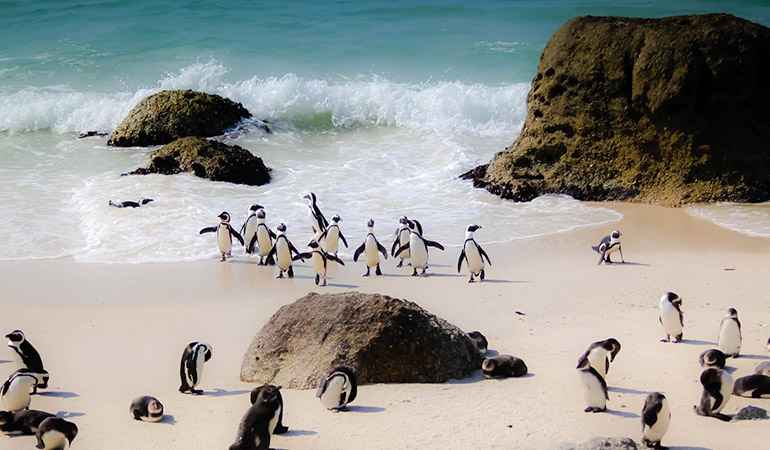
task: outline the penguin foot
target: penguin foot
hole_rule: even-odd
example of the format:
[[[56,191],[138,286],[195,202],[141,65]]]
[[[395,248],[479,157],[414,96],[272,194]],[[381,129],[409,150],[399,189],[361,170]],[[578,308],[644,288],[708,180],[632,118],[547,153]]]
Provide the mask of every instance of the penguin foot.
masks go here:
[[[680,343],[682,340],[682,335],[678,335],[677,337],[676,335],[673,341],[675,343]]]
[[[403,266],[403,261],[401,261],[397,264],[396,268],[404,267]]]
[[[485,271],[483,270],[482,269],[479,276],[482,281],[485,279]]]
[[[362,276],[367,277],[370,275],[370,269],[368,266],[366,272],[366,273]]]
[[[320,276],[318,275],[316,275],[315,280],[315,284],[318,285],[319,285],[320,280]]]
[[[584,412],[591,412],[593,413],[604,412],[606,408],[589,407],[585,409]]]
[[[293,268],[291,265],[288,270],[288,278],[293,278],[294,276]]]
[[[659,342],[663,342],[667,343],[670,342],[670,338],[668,337],[664,339],[659,340],[661,341]]]
[[[739,354],[737,353],[730,355],[734,358],[738,358],[739,356]]]
[[[324,279],[322,284],[321,285],[322,287],[326,287],[327,285],[327,281],[328,280]]]
[[[201,390],[191,389],[190,392],[193,395],[202,395],[203,393],[203,391]]]
[[[283,273],[284,272],[279,272],[279,275],[275,278],[280,279],[284,278]]]
[[[732,420],[732,418],[731,417],[724,414],[718,413],[714,414],[712,416],[722,421],[728,422]]]
[[[468,282],[471,283],[475,283],[475,281],[473,277],[471,277]]]
[[[415,267],[412,275],[413,276],[418,276],[418,273],[416,268]]]
[[[382,272],[380,268],[379,263],[376,268],[375,273],[377,275],[382,275]]]

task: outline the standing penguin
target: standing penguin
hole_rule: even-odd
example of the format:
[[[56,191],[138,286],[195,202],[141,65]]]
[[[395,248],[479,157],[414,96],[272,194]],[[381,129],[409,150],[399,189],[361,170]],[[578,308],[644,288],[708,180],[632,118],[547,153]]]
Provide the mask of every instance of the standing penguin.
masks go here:
[[[258,250],[260,257],[259,265],[271,265],[275,264],[274,258],[270,257],[270,252],[273,246],[273,241],[276,237],[276,234],[266,225],[266,213],[264,209],[260,209],[257,213],[257,226],[255,235],[258,246]]]
[[[234,237],[244,246],[244,241],[240,234],[231,227],[230,222],[230,216],[228,212],[223,212],[218,216],[220,219],[220,224],[217,226],[204,228],[200,230],[199,234],[202,234],[212,232],[216,232],[219,252],[222,254],[222,262],[226,261],[226,256],[231,256],[232,244],[232,237]]]
[[[320,240],[320,236],[328,226],[328,221],[318,207],[316,195],[312,192],[306,194],[303,198],[308,200],[308,215],[314,234],[314,239]]]
[[[337,213],[331,218],[332,222],[320,236],[319,241],[325,240],[325,251],[330,254],[337,256],[339,247],[339,242],[341,239],[346,248],[348,248],[348,244],[339,227],[339,222],[343,220],[341,218]]]
[[[187,345],[184,349],[180,364],[180,372],[181,384],[179,391],[183,393],[188,392],[194,395],[200,395],[204,391],[194,389],[200,382],[202,378],[204,363],[210,360],[212,355],[212,349],[209,344],[195,341]]]
[[[700,405],[694,406],[695,413],[704,416],[711,416],[724,421],[730,421],[731,417],[721,414],[720,412],[731,397],[734,385],[731,375],[725,369],[708,368],[701,373],[700,379],[703,389]]]
[[[322,376],[319,382],[319,388],[316,395],[328,410],[341,411],[347,411],[347,404],[351,402],[356,398],[357,392],[357,380],[353,371],[349,368],[340,366],[333,369],[326,375]]]
[[[592,343],[583,355],[579,358],[578,369],[583,365],[583,361],[587,360],[589,365],[595,369],[600,376],[604,379],[609,369],[610,362],[614,360],[621,348],[619,341],[613,338],[610,338],[605,340]]]
[[[315,283],[318,286],[322,278],[323,282],[320,286],[327,286],[327,282],[326,278],[328,261],[333,261],[345,266],[344,262],[335,256],[326,253],[315,240],[310,240],[309,247],[311,248],[311,252],[300,253],[294,256],[293,260],[306,259],[312,258],[314,270],[316,274]]]
[[[35,348],[26,338],[24,333],[20,330],[15,330],[5,336],[8,340],[8,346],[13,352],[13,357],[17,365],[21,369],[27,369],[28,373],[32,374],[36,377],[37,382],[32,391],[36,394],[38,388],[44,389],[48,387],[49,373],[44,369],[42,360],[38,352]]]
[[[281,407],[279,387],[271,386],[272,389],[265,389],[259,392],[253,404],[244,415],[240,422],[235,441],[229,448],[229,450],[270,450],[271,432],[277,419],[280,414]]]
[[[278,401],[279,405],[277,410],[270,422],[269,431],[273,434],[283,434],[288,432],[288,427],[284,426],[282,421],[283,417],[283,409],[284,403],[280,392],[281,386],[276,386],[266,384],[253,389],[250,394],[250,401],[252,405],[256,404],[259,401],[264,401],[264,398],[273,395],[273,393],[277,393]]]
[[[294,274],[292,264],[294,260],[291,254],[298,255],[299,253],[295,246],[291,243],[285,233],[287,227],[284,223],[280,223],[277,227],[278,233],[271,249],[267,256],[268,261],[275,257],[275,260],[279,269],[279,274],[277,278],[283,278],[283,273],[288,272],[288,277],[293,278]]]
[[[653,448],[661,450],[667,450],[667,447],[661,446],[661,441],[669,427],[671,415],[670,409],[666,398],[663,394],[656,392],[650,394],[646,397],[642,412],[642,432],[643,434],[642,443],[649,448]]]
[[[395,257],[396,251],[401,247],[409,243],[410,229],[407,216],[401,216],[399,219],[399,225],[395,232],[395,238],[391,250],[391,256]],[[396,267],[402,267],[405,260],[410,259],[410,253],[408,249],[401,253],[399,261]]]
[[[444,247],[438,242],[427,240],[422,237],[422,228],[420,223],[416,220],[408,220],[411,229],[409,242],[398,249],[395,255],[397,257],[406,250],[410,250],[410,255],[411,263],[414,269],[412,276],[418,276],[418,268],[423,270],[421,276],[425,276],[428,262],[428,247],[434,247],[443,251]]]
[[[247,254],[253,254],[255,246],[257,242],[257,211],[263,208],[260,204],[254,204],[249,206],[247,217],[240,230],[240,233],[245,243],[245,250]]]
[[[11,412],[19,411],[24,409],[28,409],[31,401],[30,391],[38,382],[37,378],[33,374],[17,372],[11,375],[4,383],[0,389],[0,397],[7,410]]]
[[[705,369],[708,368],[714,368],[723,369],[726,364],[726,357],[724,353],[717,349],[709,349],[701,353],[699,357],[699,365]]]
[[[683,314],[681,310],[682,298],[676,294],[671,292],[666,292],[661,298],[659,304],[659,320],[668,336],[660,342],[670,342],[672,335],[675,343],[681,342],[683,334]]]
[[[480,225],[472,224],[467,227],[466,231],[465,240],[458,260],[457,269],[458,273],[460,273],[462,263],[465,258],[470,272],[470,283],[474,282],[474,276],[478,276],[483,282],[485,275],[484,269],[485,267],[484,258],[486,258],[488,264],[491,265],[488,255],[474,239],[474,232],[482,228]]]
[[[37,448],[43,450],[63,450],[71,445],[78,433],[78,427],[73,423],[57,417],[50,417],[43,420],[37,430],[36,434],[37,444]]]
[[[741,326],[737,316],[737,311],[733,308],[729,308],[725,317],[721,320],[718,336],[717,345],[718,349],[724,353],[726,357],[732,357],[736,358],[739,356],[742,338],[741,335]]]
[[[584,398],[587,405],[585,412],[602,412],[606,410],[606,401],[609,400],[608,392],[606,383],[604,379],[589,362],[588,358],[582,358],[577,368],[579,372],[581,383],[584,389]]]
[[[612,264],[610,257],[610,255],[619,250],[621,258],[621,262],[625,262],[623,258],[620,240],[621,233],[617,230],[613,230],[610,235],[603,238],[597,246],[592,246],[592,249],[601,255],[600,259],[597,265],[600,265],[603,261],[608,264]]]
[[[382,253],[383,257],[387,260],[387,250],[379,243],[374,234],[374,219],[369,219],[367,224],[368,232],[362,244],[355,250],[353,259],[355,263],[362,252],[365,252],[366,260],[366,273],[362,276],[369,276],[371,267],[375,267],[375,275],[382,275],[379,263],[379,253]]]
[[[142,396],[133,400],[130,407],[130,412],[134,420],[152,422],[158,422],[163,418],[164,410],[162,403],[154,397],[150,396]]]

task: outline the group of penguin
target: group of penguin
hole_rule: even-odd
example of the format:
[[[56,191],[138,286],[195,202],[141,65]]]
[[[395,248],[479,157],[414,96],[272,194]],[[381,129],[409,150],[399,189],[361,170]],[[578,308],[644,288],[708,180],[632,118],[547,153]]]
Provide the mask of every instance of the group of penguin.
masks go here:
[[[310,252],[299,252],[286,235],[286,224],[280,223],[275,234],[266,224],[266,213],[263,206],[255,204],[249,206],[247,217],[238,232],[230,225],[231,215],[226,211],[219,214],[220,224],[204,228],[199,233],[216,233],[218,248],[224,263],[232,253],[232,239],[236,239],[245,249],[246,253],[259,255],[259,265],[277,265],[279,272],[277,278],[283,278],[285,272],[290,279],[294,275],[292,265],[294,261],[312,259],[316,285],[325,286],[329,261],[345,266],[344,262],[338,257],[340,242],[347,248],[348,244],[340,228],[341,217],[335,214],[329,222],[318,207],[316,195],[311,192],[304,196],[308,205],[308,216],[314,235],[309,244]],[[397,267],[402,267],[406,259],[413,268],[412,276],[425,275],[428,264],[428,249],[432,247],[444,251],[443,244],[424,238],[421,223],[401,215],[390,254],[393,258],[400,258]],[[470,282],[474,282],[476,277],[484,281],[486,264],[491,265],[490,258],[474,238],[474,232],[482,228],[480,225],[472,224],[467,227],[464,244],[458,260],[457,269],[459,274],[464,260],[470,272]],[[369,276],[372,268],[376,275],[381,275],[380,254],[387,260],[388,252],[374,235],[374,219],[368,219],[367,232],[362,243],[354,252],[353,259],[355,263],[363,253],[366,267],[365,276]]]

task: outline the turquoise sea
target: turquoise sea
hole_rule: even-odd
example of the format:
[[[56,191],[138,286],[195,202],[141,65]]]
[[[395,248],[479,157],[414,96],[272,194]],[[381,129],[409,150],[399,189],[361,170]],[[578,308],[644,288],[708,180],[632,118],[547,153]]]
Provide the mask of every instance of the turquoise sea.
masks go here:
[[[388,242],[402,213],[422,221],[427,237],[450,246],[462,244],[464,227],[473,221],[484,226],[476,238],[485,242],[504,242],[616,221],[622,216],[611,209],[589,206],[567,197],[549,196],[524,205],[503,201],[456,178],[460,174],[484,162],[515,140],[525,117],[525,100],[541,52],[550,35],[570,18],[583,15],[613,15],[650,17],[723,11],[770,26],[770,5],[765,1],[481,1],[187,1],[128,1],[0,1],[0,218],[0,260],[67,257],[86,262],[127,263],[184,261],[217,257],[214,241],[198,235],[198,229],[215,224],[222,209],[230,212],[237,229],[245,218],[248,205],[257,202],[266,207],[270,227],[284,221],[294,242],[303,243],[312,236],[302,195],[313,190],[325,215],[341,214],[344,233],[353,243],[365,234],[367,218],[374,218],[380,240]],[[160,90],[189,88],[222,95],[242,103],[257,117],[273,122],[275,133],[266,134],[248,122],[228,132],[225,140],[251,150],[273,168],[273,182],[260,188],[210,182],[189,176],[120,177],[121,173],[145,165],[152,148],[107,148],[106,137],[78,138],[85,131],[111,132],[139,100]],[[770,205],[688,207],[687,212],[741,232],[770,238]],[[137,200],[143,196],[156,199],[150,206],[134,210],[109,208],[108,201]]]

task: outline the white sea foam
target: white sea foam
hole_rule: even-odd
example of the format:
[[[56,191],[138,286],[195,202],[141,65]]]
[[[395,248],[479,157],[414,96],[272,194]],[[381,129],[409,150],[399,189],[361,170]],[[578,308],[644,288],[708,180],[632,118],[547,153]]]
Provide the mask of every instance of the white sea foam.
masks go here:
[[[745,204],[722,202],[715,204],[703,204],[689,205],[683,208],[688,214],[701,219],[709,221],[721,227],[725,228],[750,236],[755,237],[770,238],[770,202],[755,204]]]

